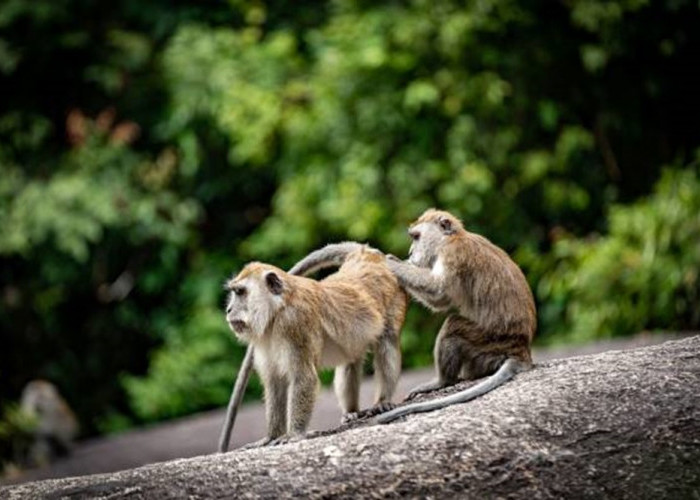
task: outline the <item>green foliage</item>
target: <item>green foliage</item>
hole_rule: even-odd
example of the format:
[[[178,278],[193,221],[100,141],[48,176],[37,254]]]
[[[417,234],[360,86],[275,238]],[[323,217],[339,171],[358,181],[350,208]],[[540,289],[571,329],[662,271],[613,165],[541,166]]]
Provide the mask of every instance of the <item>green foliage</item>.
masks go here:
[[[231,334],[225,324],[218,302],[218,287],[211,286],[220,278],[212,269],[203,269],[199,266],[198,272],[191,275],[182,286],[190,306],[187,311],[187,319],[180,315],[175,315],[174,321],[181,320],[180,324],[168,324],[161,327],[167,334],[164,348],[154,353],[150,361],[148,377],[124,376],[123,381],[136,416],[145,420],[161,419],[188,413],[204,408],[220,405],[227,400],[232,381],[236,373],[235,367],[243,360],[243,350],[234,348]],[[259,385],[251,384],[251,394],[260,394]]]
[[[695,170],[665,170],[651,196],[630,205],[615,205],[610,208],[608,233],[585,241],[566,236],[555,243],[550,256],[538,262],[539,256],[530,253],[531,268],[542,273],[538,280],[537,290],[547,334],[553,339],[581,341],[630,333],[646,329],[697,329],[700,325],[700,310],[697,306],[700,295],[700,248],[697,243],[700,238],[700,178]]]
[[[627,333],[642,328],[697,328],[697,198],[700,187],[692,169],[676,167],[661,176],[661,165],[689,165],[700,143],[700,74],[693,72],[700,49],[700,11],[695,0],[664,2],[621,0],[430,2],[424,0],[384,3],[337,0],[327,3],[238,1],[208,3],[122,0],[118,3],[34,0],[10,0],[0,5],[0,87],[8,97],[0,103],[0,326],[11,347],[0,352],[1,398],[16,398],[25,381],[42,376],[59,385],[89,432],[106,432],[224,404],[244,348],[233,341],[222,316],[223,280],[251,258],[286,267],[316,246],[343,239],[365,240],[400,256],[407,250],[406,224],[431,205],[460,214],[469,229],[482,233],[517,256],[538,295],[541,339],[561,341]],[[412,306],[402,340],[405,366],[427,365],[441,318]]]
[[[26,413],[16,404],[9,404],[2,408],[2,413],[0,417],[0,457],[7,459],[0,463],[0,473],[9,466],[21,464],[33,439],[33,432],[37,425],[37,422],[35,417]]]
[[[0,182],[0,188],[6,202],[0,214],[0,224],[4,229],[0,245],[0,254],[14,254],[25,255],[35,247],[48,244],[82,263],[88,258],[91,244],[101,240],[108,229],[116,227],[127,227],[131,233],[133,245],[153,239],[160,239],[181,245],[188,236],[187,230],[199,216],[199,205],[193,200],[179,200],[173,193],[163,189],[154,194],[143,190],[144,179],[138,179],[136,172],[144,168],[143,160],[123,147],[98,144],[89,137],[87,145],[66,156],[64,164],[59,164],[57,173],[44,182],[32,181],[18,168],[7,168],[5,177]]]

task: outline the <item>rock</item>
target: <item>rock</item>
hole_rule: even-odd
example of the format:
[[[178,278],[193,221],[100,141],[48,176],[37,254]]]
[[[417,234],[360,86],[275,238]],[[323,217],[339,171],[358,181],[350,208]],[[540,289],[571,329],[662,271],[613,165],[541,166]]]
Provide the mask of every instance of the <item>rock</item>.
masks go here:
[[[687,339],[639,349],[572,358],[543,363],[495,391],[469,403],[434,412],[412,416],[393,424],[382,426],[363,420],[284,446],[182,459],[115,473],[29,483],[0,489],[0,499],[39,498],[249,498],[394,496],[500,498],[700,498],[700,335]]]

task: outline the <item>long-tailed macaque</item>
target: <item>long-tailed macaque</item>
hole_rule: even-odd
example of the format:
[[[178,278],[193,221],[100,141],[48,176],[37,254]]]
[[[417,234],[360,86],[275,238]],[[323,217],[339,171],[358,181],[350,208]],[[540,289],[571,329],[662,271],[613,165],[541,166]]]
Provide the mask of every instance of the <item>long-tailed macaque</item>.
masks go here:
[[[398,337],[405,318],[408,298],[389,269],[383,254],[364,245],[349,242],[328,246],[309,255],[287,273],[273,266],[260,263],[250,263],[227,284],[230,294],[226,311],[228,323],[238,338],[254,349],[254,365],[263,380],[268,424],[267,437],[253,445],[276,444],[305,434],[312,413],[318,386],[318,369],[322,367],[336,367],[334,385],[343,413],[349,414],[359,411],[359,392],[364,356],[369,349],[373,350],[377,389],[374,411],[379,412],[390,406],[402,364]],[[298,276],[332,265],[341,265],[337,272],[320,281]]]
[[[44,380],[33,380],[26,385],[21,395],[20,406],[21,410],[36,420],[36,427],[33,432],[34,437],[28,451],[28,460],[33,465],[42,465],[49,462],[54,458],[68,453],[72,449],[73,441],[77,435],[79,428],[77,418],[66,402],[52,383]]]
[[[463,391],[435,400],[400,406],[379,416],[377,421],[385,423],[408,414],[430,411],[470,400],[491,391],[517,374],[531,367],[531,342],[536,329],[536,311],[532,293],[522,272],[504,251],[482,236],[466,231],[460,220],[447,212],[430,209],[411,225],[408,233],[413,240],[407,263],[388,256],[389,267],[409,294],[433,311],[453,311],[444,322],[438,334],[434,350],[434,357],[437,375],[436,379],[413,389],[409,397],[455,384],[462,379],[472,380],[488,376],[485,380]]]

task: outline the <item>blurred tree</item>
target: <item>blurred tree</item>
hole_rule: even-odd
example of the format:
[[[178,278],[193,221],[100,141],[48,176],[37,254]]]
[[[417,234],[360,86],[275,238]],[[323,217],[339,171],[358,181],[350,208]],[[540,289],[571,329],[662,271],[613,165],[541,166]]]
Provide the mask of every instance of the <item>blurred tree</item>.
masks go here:
[[[379,3],[341,0],[326,3],[238,0],[203,3],[124,0],[106,5],[76,0],[9,0],[0,6],[0,91],[11,98],[0,101],[0,329],[12,348],[0,353],[1,398],[14,398],[28,378],[51,378],[65,393],[89,431],[109,430],[223,404],[242,351],[231,339],[223,320],[221,281],[247,259],[266,260],[284,267],[314,247],[335,239],[365,240],[401,256],[407,247],[406,224],[430,205],[460,214],[467,226],[514,253],[531,278],[540,303],[541,338],[551,340],[628,333],[640,328],[697,326],[698,298],[692,280],[700,259],[689,247],[696,230],[691,213],[698,180],[679,166],[664,175],[650,200],[634,202],[651,191],[665,165],[690,165],[700,143],[700,9],[695,1],[617,0],[433,2],[422,0]],[[439,320],[416,308],[411,310],[403,339],[405,365],[427,364]],[[667,240],[634,278],[621,278],[609,270],[617,260],[655,244]],[[628,302],[604,299],[629,293]],[[579,239],[607,232],[595,242]],[[682,269],[666,280],[663,270]]]
[[[545,323],[549,340],[565,339],[583,341],[598,337],[611,337],[623,332],[634,332],[646,329],[677,330],[700,328],[700,310],[697,306],[700,295],[700,208],[700,181],[697,170],[666,170],[651,196],[629,205],[613,205],[610,209],[608,234],[583,240],[564,235],[555,243],[551,254],[546,257],[523,251],[521,259],[528,263],[533,275],[542,274],[537,281],[537,291],[542,305],[540,313]]]
[[[230,216],[247,208],[262,218],[274,185],[270,174],[260,168],[245,174],[245,164],[238,169],[247,182],[227,181],[229,140],[203,120],[184,123],[185,131],[170,118],[170,96],[162,75],[162,48],[179,25],[193,21],[244,27],[256,2],[217,3],[205,8],[188,2],[120,2],[107,5],[78,1],[11,1],[0,4],[0,91],[11,98],[0,101],[0,219],[3,229],[0,239],[0,326],[11,347],[0,354],[1,398],[16,398],[22,385],[31,378],[45,377],[58,384],[75,407],[87,432],[128,425],[131,413],[121,382],[121,373],[143,373],[149,364],[148,352],[167,337],[170,328],[190,316],[193,277],[224,257],[217,273],[234,266],[233,244],[253,228],[254,218]],[[228,341],[217,354],[220,365],[232,367],[219,381],[220,388],[232,377],[235,346]],[[221,388],[216,399],[206,399],[205,406],[221,401]],[[219,289],[219,275],[208,286]],[[216,250],[203,258],[208,247]]]

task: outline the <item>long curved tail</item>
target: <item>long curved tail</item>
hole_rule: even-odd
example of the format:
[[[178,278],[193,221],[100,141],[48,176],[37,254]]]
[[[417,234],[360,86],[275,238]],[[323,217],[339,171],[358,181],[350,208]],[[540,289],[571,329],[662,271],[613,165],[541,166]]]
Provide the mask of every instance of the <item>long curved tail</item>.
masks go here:
[[[512,378],[518,373],[526,370],[530,367],[523,362],[509,357],[500,367],[496,372],[481,382],[460,392],[430,401],[411,404],[399,407],[378,416],[377,421],[383,424],[390,422],[398,418],[411,414],[432,411],[456,404],[467,402],[475,398],[487,393],[503,384]]]
[[[254,364],[254,351],[253,347],[249,345],[244,358],[239,369],[237,377],[231,394],[219,440],[218,450],[221,453],[227,452],[229,446],[231,435],[237,414],[239,408]]]
[[[322,248],[314,251],[309,254],[291,268],[288,273],[294,275],[304,276],[325,268],[342,265],[349,253],[361,249],[363,245],[356,242],[343,242],[341,243],[329,244]]]

